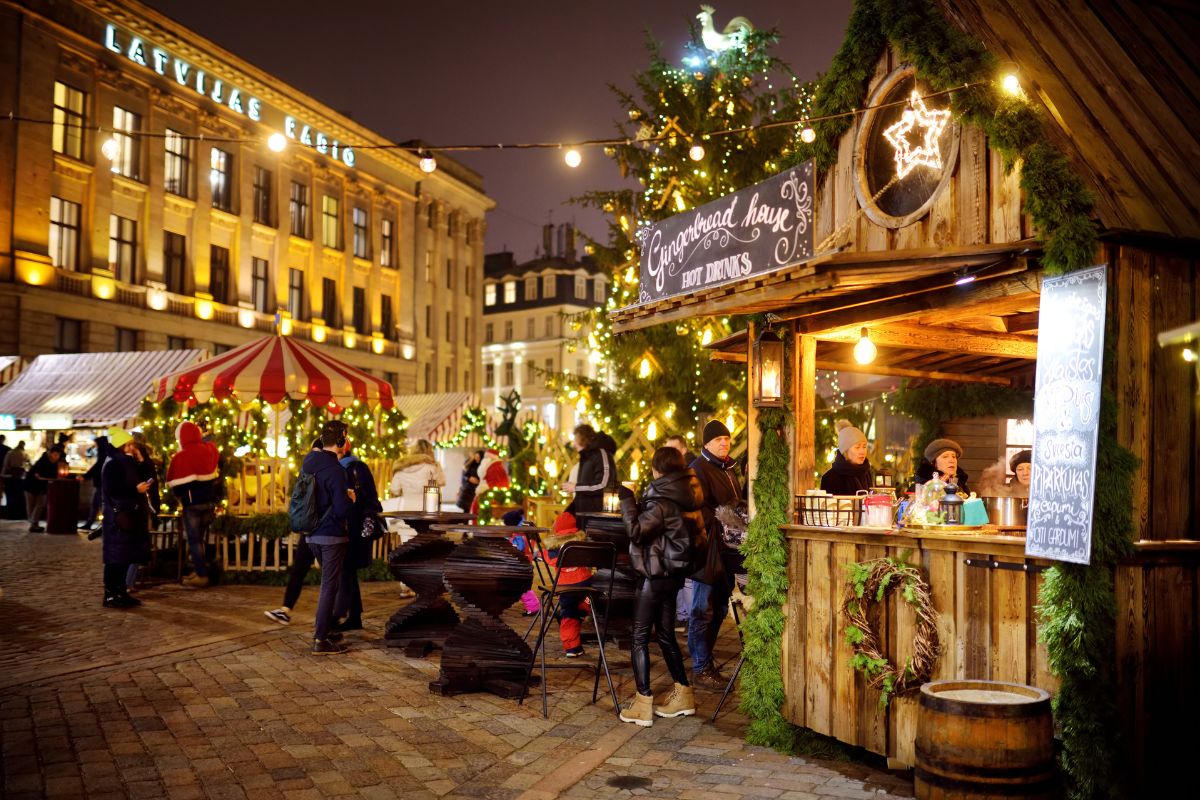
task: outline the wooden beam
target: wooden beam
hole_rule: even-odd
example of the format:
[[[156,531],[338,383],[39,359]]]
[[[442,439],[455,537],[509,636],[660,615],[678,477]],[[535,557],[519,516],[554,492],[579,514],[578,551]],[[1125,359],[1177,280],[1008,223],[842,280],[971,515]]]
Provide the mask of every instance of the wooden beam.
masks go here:
[[[894,324],[869,329],[871,339],[877,345],[939,351],[947,351],[1012,358],[1037,359],[1037,338],[1012,334],[986,333],[975,334],[963,330],[940,327]],[[857,342],[860,337],[860,328],[856,326],[813,334],[816,339],[847,343]]]
[[[886,376],[919,378],[932,380],[990,384],[1002,386],[1011,386],[1011,381],[1007,378],[982,375],[953,373],[934,371],[918,370],[874,364],[861,365],[854,362],[848,363],[820,360],[816,362],[816,369],[862,374]]]
[[[725,362],[743,364],[748,363],[747,358],[744,352],[713,351],[709,354],[711,361]]]
[[[1038,330],[1039,322],[1039,312],[1025,312],[1002,317],[1008,333],[1025,333]]]

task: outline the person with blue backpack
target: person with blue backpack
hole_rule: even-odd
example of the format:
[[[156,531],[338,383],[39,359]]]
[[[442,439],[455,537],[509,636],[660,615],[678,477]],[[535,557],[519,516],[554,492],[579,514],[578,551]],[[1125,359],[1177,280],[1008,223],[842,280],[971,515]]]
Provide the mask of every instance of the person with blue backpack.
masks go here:
[[[315,617],[314,636],[311,652],[318,655],[340,654],[346,651],[340,643],[341,635],[332,630],[334,609],[340,585],[348,544],[347,523],[356,494],[349,488],[346,471],[338,460],[348,452],[350,446],[346,424],[338,420],[330,420],[323,426],[320,437],[322,449],[310,451],[303,461],[301,473],[294,487],[289,510],[289,520],[294,531],[306,533],[309,547],[321,568],[321,586]]]

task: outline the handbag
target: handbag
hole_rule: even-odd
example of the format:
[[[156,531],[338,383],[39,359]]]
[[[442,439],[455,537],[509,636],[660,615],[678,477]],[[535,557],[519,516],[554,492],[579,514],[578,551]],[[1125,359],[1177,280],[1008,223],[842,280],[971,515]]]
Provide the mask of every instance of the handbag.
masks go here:
[[[374,512],[364,517],[361,530],[361,538],[365,541],[373,541],[380,538],[388,532],[388,526],[386,520]]]

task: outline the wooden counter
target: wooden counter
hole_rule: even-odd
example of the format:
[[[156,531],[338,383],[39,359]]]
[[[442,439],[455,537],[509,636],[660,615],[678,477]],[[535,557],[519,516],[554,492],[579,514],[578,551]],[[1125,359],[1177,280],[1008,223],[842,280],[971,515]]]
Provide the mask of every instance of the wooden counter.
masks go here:
[[[789,548],[789,586],[784,643],[785,716],[793,723],[888,757],[896,765],[915,764],[916,694],[894,698],[886,711],[879,708],[879,696],[850,665],[851,651],[844,638],[845,622],[841,613],[847,585],[844,565],[889,556],[920,566],[930,584],[942,650],[931,679],[986,679],[1017,682],[1055,691],[1057,685],[1049,670],[1044,646],[1037,641],[1034,608],[1045,562],[1024,558],[1024,538],[989,534],[914,532],[890,534],[864,528],[830,528],[784,525]],[[893,664],[902,664],[912,653],[915,619],[903,601],[893,596],[872,617],[886,654]],[[1016,569],[996,568],[996,564],[1014,565]]]

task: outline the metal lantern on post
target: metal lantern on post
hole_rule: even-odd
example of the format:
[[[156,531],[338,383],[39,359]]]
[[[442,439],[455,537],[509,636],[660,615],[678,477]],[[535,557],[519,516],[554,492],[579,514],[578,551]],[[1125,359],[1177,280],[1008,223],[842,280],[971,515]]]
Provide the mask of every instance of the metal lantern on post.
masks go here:
[[[753,406],[760,408],[780,408],[784,406],[783,389],[784,344],[781,338],[771,330],[764,330],[753,344],[752,380],[753,384]]]

